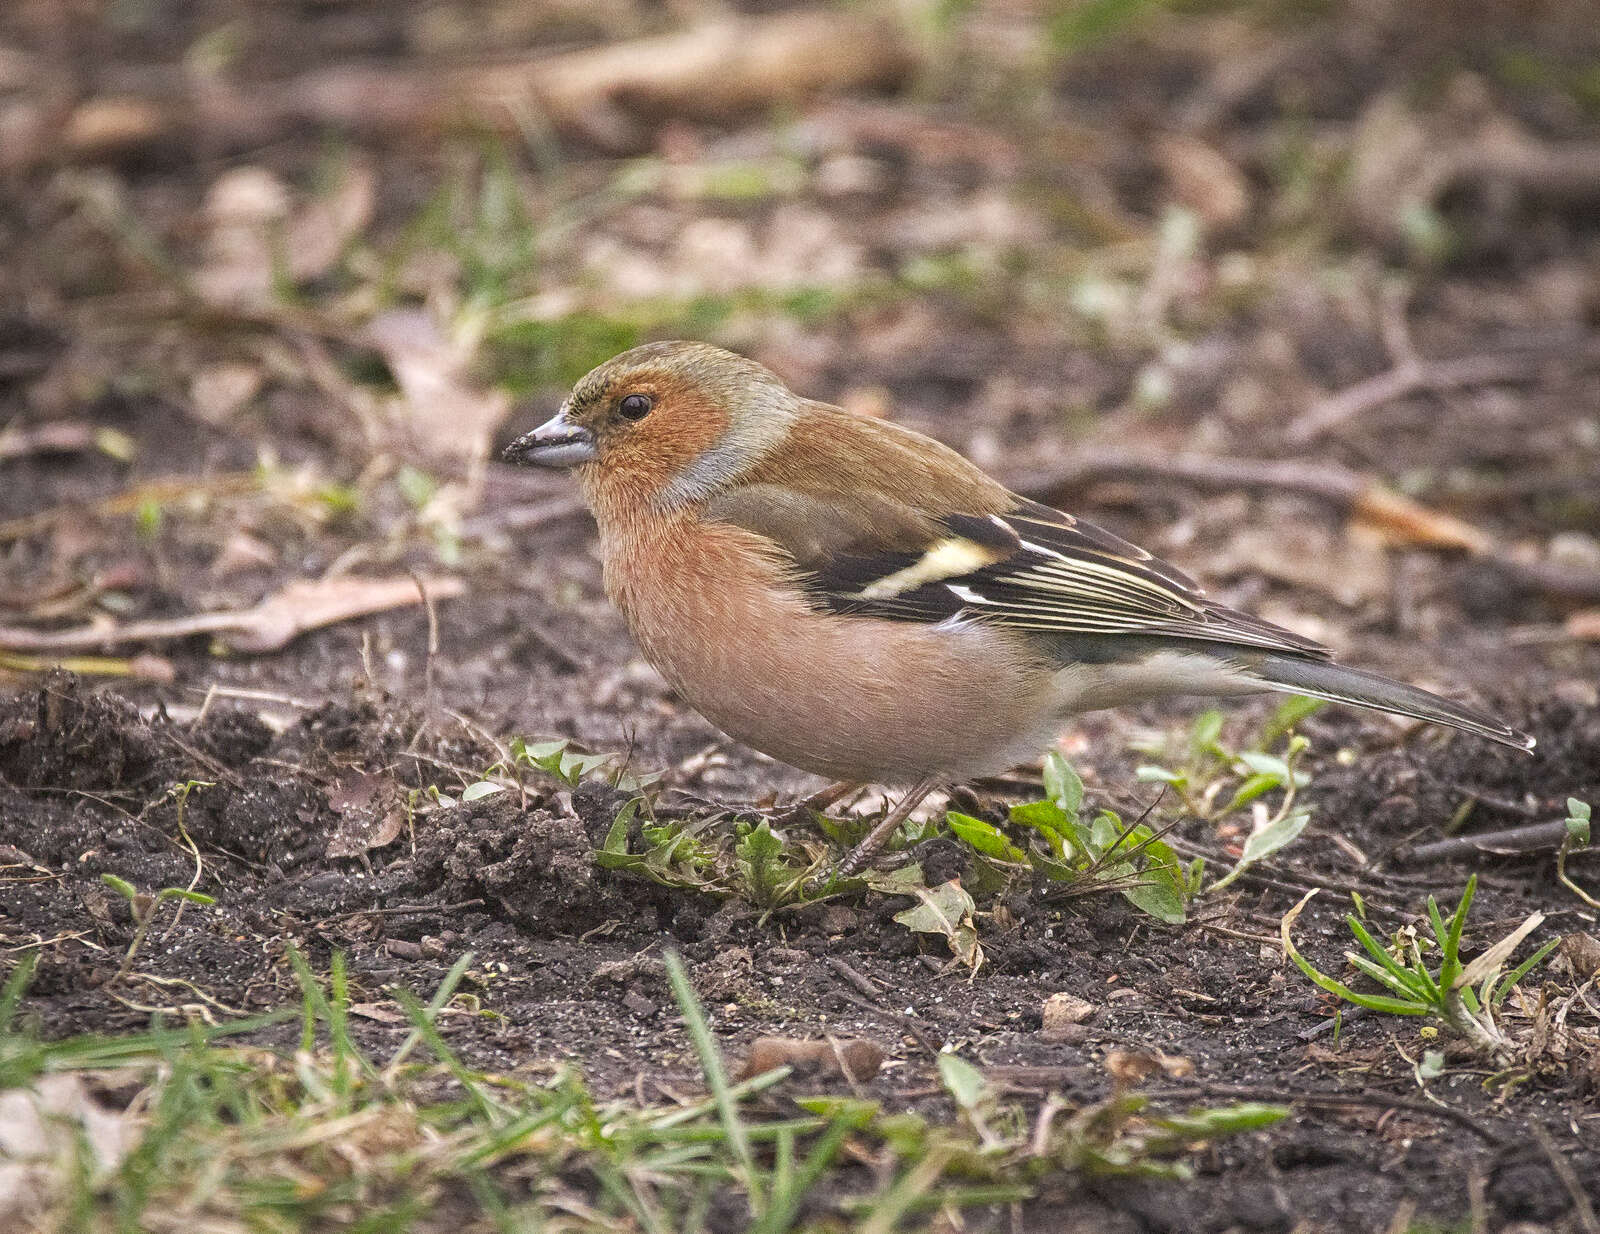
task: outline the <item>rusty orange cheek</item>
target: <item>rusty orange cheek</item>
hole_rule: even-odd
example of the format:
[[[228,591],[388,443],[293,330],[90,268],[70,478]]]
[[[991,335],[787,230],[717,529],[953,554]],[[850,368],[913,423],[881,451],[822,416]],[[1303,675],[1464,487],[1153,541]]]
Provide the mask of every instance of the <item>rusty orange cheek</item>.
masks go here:
[[[729,415],[692,386],[676,381],[661,380],[654,382],[655,408],[645,420],[611,430],[604,443],[602,467],[652,491],[663,487],[719,441],[729,425]]]

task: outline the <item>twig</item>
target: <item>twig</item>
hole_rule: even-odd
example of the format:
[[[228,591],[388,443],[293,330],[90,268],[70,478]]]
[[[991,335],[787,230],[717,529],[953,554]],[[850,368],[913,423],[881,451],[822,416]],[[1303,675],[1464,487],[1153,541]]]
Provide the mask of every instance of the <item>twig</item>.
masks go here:
[[[1397,850],[1392,859],[1404,865],[1418,865],[1485,853],[1502,854],[1532,853],[1557,849],[1568,835],[1567,823],[1558,821],[1451,837]]]
[[[825,958],[829,966],[838,975],[850,984],[866,998],[876,1001],[880,996],[880,992],[867,977],[844,961],[834,956],[829,956]]]
[[[1426,361],[1413,355],[1401,359],[1387,372],[1368,378],[1316,402],[1287,425],[1283,436],[1288,443],[1299,446],[1310,444],[1346,423],[1395,400],[1426,390],[1439,391],[1499,384],[1522,384],[1535,380],[1544,364],[1557,357],[1584,366],[1600,361],[1600,346],[1571,347],[1564,342],[1561,350],[1475,354],[1439,361]]]
[[[415,136],[466,126],[518,135],[531,120],[619,151],[644,148],[654,127],[673,115],[723,115],[899,81],[917,67],[919,46],[891,12],[812,9],[767,16],[715,18],[679,31],[594,48],[456,67],[341,64],[273,82],[244,84],[213,77],[199,90],[181,76],[142,81],[136,93],[86,99],[58,129],[18,150],[0,150],[0,170],[49,159],[101,159],[163,142],[181,141],[198,130],[222,146],[261,145],[307,123],[376,137]],[[138,120],[112,128],[95,117],[112,110]]]
[[[340,921],[366,916],[377,917],[422,913],[439,914],[481,906],[485,903],[480,897],[452,903],[438,905],[418,904],[356,910],[320,918],[321,923]]]

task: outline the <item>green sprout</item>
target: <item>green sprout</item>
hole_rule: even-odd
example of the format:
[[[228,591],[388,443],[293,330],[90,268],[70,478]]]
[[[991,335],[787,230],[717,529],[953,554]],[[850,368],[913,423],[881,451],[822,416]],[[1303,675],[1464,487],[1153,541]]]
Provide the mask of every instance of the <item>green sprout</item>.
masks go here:
[[[135,926],[135,932],[118,970],[107,983],[108,987],[120,983],[129,973],[161,904],[173,900],[188,903],[210,906],[216,903],[214,897],[185,888],[167,887],[153,894],[139,892],[133,884],[113,873],[102,873],[102,882],[127,900]]]
[[[1058,752],[1050,751],[1044,762],[1045,799],[1011,807],[1008,823],[1025,837],[1020,844],[999,827],[982,819],[953,811],[945,819],[952,833],[993,869],[1028,868],[1047,881],[1064,885],[1073,894],[1115,889],[1141,910],[1171,925],[1184,923],[1203,868],[1199,863],[1185,864],[1153,828],[1140,819],[1128,825],[1114,812],[1104,808],[1087,818],[1083,806],[1084,788],[1080,777]]]
[[[1569,796],[1567,803],[1566,833],[1557,854],[1556,869],[1559,881],[1592,908],[1600,909],[1600,903],[1571,879],[1566,870],[1566,860],[1571,851],[1586,848],[1591,840],[1591,807],[1589,803]]]
[[[1316,969],[1296,948],[1291,937],[1292,926],[1317,890],[1308,893],[1283,917],[1280,929],[1285,953],[1314,984],[1347,1002],[1384,1014],[1434,1017],[1480,1052],[1501,1061],[1509,1060],[1512,1044],[1497,1024],[1493,1014],[1513,988],[1558,945],[1559,939],[1550,940],[1508,973],[1503,969],[1518,945],[1545,920],[1539,911],[1468,963],[1461,962],[1460,947],[1469,908],[1478,882],[1474,874],[1468,881],[1457,909],[1446,921],[1432,896],[1427,899],[1427,916],[1434,936],[1429,948],[1438,950],[1439,968],[1431,971],[1423,957],[1423,944],[1414,932],[1406,932],[1390,950],[1377,941],[1356,914],[1346,914],[1345,923],[1367,954],[1345,953],[1353,966],[1388,990],[1387,994],[1358,992]]]

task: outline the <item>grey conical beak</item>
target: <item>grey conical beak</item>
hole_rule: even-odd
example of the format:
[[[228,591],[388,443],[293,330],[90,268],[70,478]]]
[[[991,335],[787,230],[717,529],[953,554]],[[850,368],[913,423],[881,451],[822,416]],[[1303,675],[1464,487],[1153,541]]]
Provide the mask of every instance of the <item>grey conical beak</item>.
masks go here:
[[[597,456],[596,440],[593,431],[568,421],[563,411],[537,428],[511,442],[501,454],[506,463],[564,469],[594,461]]]

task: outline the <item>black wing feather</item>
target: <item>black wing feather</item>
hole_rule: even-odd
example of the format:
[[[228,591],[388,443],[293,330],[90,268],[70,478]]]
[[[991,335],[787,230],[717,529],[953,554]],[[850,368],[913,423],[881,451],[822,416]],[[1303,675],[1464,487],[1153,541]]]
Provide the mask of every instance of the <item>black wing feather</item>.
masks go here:
[[[1261,648],[1320,659],[1331,658],[1327,648],[1267,622],[1210,601],[1193,579],[1142,549],[1093,524],[1033,502],[1022,502],[1012,511],[999,516],[952,515],[936,520],[936,536],[925,550],[845,551],[813,565],[802,574],[802,586],[826,610],[926,622],[971,617],[1049,635],[1149,635]],[[962,568],[962,544],[971,546],[974,568]]]

